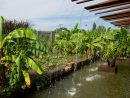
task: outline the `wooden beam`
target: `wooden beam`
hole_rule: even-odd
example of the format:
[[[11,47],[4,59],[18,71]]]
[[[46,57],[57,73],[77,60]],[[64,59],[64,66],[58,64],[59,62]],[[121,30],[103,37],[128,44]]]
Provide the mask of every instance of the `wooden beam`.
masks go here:
[[[130,22],[125,22],[127,23],[112,23],[115,25],[126,25],[130,24]]]
[[[111,9],[104,11],[96,13],[96,14],[109,13],[107,12],[121,11],[119,12],[108,15],[102,16],[99,18],[103,18],[105,20],[118,20],[116,21],[110,22],[113,24],[117,26],[130,26],[130,7],[129,3],[130,5],[130,0],[107,0],[96,4],[94,4],[86,7],[84,8],[90,11],[90,12],[95,11],[102,10],[110,8],[114,8],[112,9]],[[84,3],[90,1],[94,1],[92,0],[70,0],[73,1],[77,1],[77,4]],[[116,7],[118,8],[115,8]]]
[[[72,2],[77,1],[79,0],[71,0]]]
[[[126,19],[115,21],[110,23],[113,23],[111,24],[117,23],[121,23],[130,22],[130,18],[126,18]]]
[[[114,25],[117,26],[123,27],[130,26],[130,24],[126,24],[126,25],[121,24],[119,25]]]
[[[123,22],[121,23],[113,23],[111,24],[118,25],[125,25],[130,24],[130,22]]]
[[[87,10],[88,10],[101,7],[108,5],[114,4],[112,3],[119,1],[117,0],[108,0],[106,1],[105,1],[95,4],[85,7]]]
[[[116,16],[118,17],[115,16],[111,17],[103,18],[105,20],[109,20],[109,21],[121,19],[130,18],[130,14],[128,15],[126,14],[122,16]]]
[[[130,10],[126,11],[125,11],[112,14],[104,16],[99,17],[102,18],[106,20],[110,20],[124,18],[130,18]]]
[[[109,0],[102,2],[88,6],[85,8],[89,10],[102,7],[108,6],[118,3],[123,3],[128,1],[130,0]]]
[[[124,5],[130,4],[130,1],[123,1],[125,2],[115,3],[109,5],[103,6],[96,8],[92,9],[88,9],[90,10],[90,12],[99,10],[103,10],[109,8],[116,7]],[[87,9],[86,6],[85,9]]]
[[[94,1],[92,0],[82,0],[80,1],[79,1],[75,4],[79,4],[91,1]]]
[[[130,5],[126,5],[128,6],[125,6],[117,8],[110,10],[105,11],[96,13],[97,14],[95,15],[100,14],[111,12],[122,10],[130,9]]]

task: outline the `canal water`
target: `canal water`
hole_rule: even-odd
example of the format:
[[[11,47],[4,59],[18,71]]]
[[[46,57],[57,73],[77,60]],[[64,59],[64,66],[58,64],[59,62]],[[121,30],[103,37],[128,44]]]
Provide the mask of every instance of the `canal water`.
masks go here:
[[[29,94],[27,94],[22,98],[130,98],[130,61],[119,61],[115,64],[118,66],[118,73],[116,74],[112,73],[98,72],[97,70],[97,66],[103,63],[99,61],[85,67],[66,77],[65,77],[59,81],[57,81],[57,82],[46,89],[41,91]]]

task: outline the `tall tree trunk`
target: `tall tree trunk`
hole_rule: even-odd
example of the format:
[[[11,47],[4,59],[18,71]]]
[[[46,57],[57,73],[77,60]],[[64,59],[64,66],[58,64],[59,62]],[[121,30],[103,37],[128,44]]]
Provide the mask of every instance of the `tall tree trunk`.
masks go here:
[[[116,57],[112,58],[108,58],[107,61],[109,67],[115,67],[116,59]]]

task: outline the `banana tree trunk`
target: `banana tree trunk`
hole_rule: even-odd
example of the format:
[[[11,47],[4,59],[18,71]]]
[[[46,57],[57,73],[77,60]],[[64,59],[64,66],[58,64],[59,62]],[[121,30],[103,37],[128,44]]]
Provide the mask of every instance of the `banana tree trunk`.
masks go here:
[[[3,62],[0,61],[0,86],[3,85],[4,85],[5,81],[5,68]],[[1,15],[0,18],[0,45],[2,45],[2,36],[4,23],[4,19]],[[0,48],[0,60],[4,55],[4,49],[2,48]]]
[[[112,58],[108,58],[107,61],[109,67],[115,67],[116,59],[116,57]]]
[[[90,53],[87,51],[85,51],[86,59],[90,59]]]
[[[4,86],[5,82],[5,78],[6,80],[5,75],[5,68],[3,64],[1,64],[0,69],[0,86]]]
[[[85,53],[86,55],[86,59],[91,59],[92,57],[92,53],[90,49],[86,49]]]
[[[5,83],[5,67],[3,63],[3,62],[0,61],[0,86],[3,86]],[[4,52],[2,47],[0,50],[0,57],[1,59],[4,55]]]
[[[3,48],[1,48],[0,51],[0,57],[1,59],[4,55]]]

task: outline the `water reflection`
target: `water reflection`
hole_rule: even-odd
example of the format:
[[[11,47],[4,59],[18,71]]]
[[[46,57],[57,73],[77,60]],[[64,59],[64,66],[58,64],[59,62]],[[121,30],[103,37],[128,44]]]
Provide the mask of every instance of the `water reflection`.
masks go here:
[[[93,81],[93,80],[102,78],[102,76],[97,74],[96,75],[90,76],[89,75],[86,79],[86,81],[90,82],[88,81]]]
[[[78,83],[77,86],[79,86],[79,87],[83,85],[80,83]]]
[[[90,68],[89,71],[93,71],[91,72],[96,71],[98,70],[98,67],[94,67],[96,68]]]
[[[67,94],[72,95],[70,96],[74,96],[76,94],[77,90],[77,89],[73,87],[69,90],[68,90]]]

